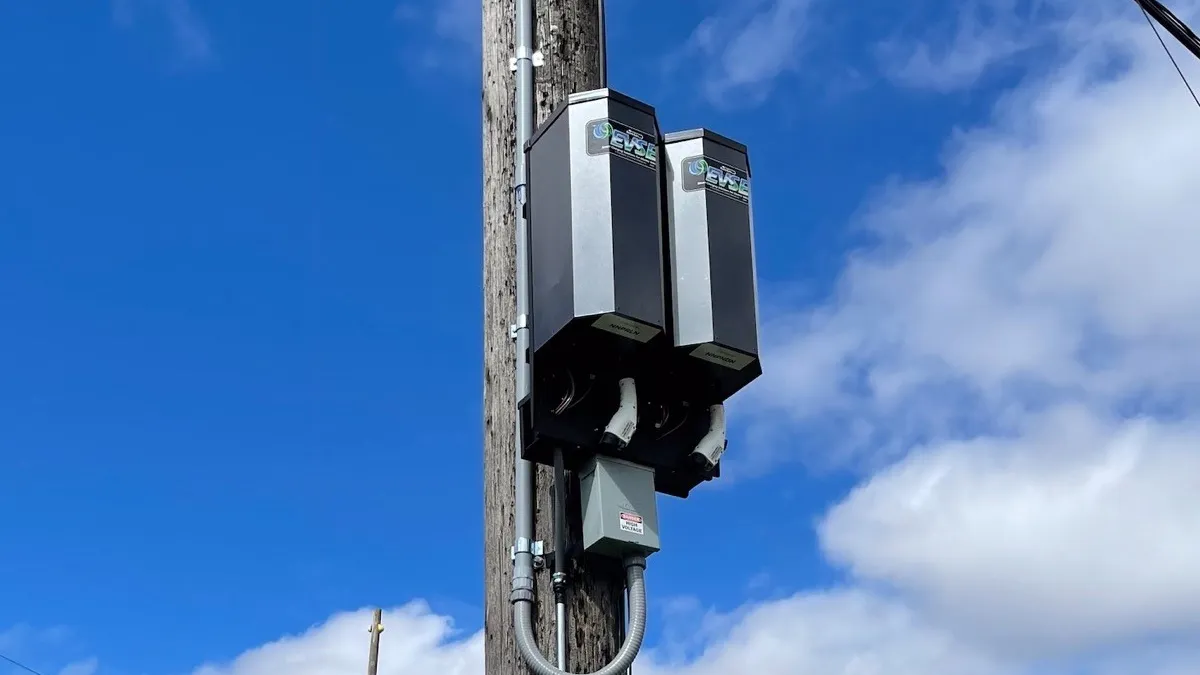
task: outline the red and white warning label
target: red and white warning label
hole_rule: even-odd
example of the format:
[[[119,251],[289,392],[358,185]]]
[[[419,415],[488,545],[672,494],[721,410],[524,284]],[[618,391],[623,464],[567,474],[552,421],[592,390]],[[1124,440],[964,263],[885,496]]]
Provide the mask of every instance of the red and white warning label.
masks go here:
[[[636,514],[627,512],[620,512],[620,530],[638,535],[644,535],[644,526],[642,517]]]

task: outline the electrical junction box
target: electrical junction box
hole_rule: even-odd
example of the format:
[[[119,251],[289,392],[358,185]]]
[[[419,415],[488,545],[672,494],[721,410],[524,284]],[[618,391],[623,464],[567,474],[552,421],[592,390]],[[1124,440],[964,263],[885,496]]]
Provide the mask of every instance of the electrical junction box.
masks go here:
[[[523,355],[532,365],[532,396],[520,404],[526,440],[521,456],[535,462],[552,465],[554,448],[563,448],[568,468],[577,469],[592,453],[619,404],[619,379],[637,376],[646,363],[662,360],[667,354],[664,238],[658,121],[652,107],[608,88],[572,94],[537,130],[526,147],[528,172],[527,215],[529,221],[531,353]]]
[[[669,289],[671,326],[675,351],[673,378],[687,391],[693,407],[721,403],[761,375],[757,317],[757,288],[750,185],[750,169],[746,146],[703,128],[664,135],[663,139],[669,260],[667,282]]]
[[[580,475],[584,550],[588,553],[620,558],[628,554],[648,555],[660,550],[654,474],[653,469],[615,458],[595,456],[583,468]]]

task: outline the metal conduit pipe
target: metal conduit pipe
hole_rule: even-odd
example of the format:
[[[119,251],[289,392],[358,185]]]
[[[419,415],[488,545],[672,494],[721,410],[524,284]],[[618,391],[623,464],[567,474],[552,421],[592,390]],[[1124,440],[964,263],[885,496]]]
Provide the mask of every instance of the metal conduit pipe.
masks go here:
[[[525,147],[532,135],[534,118],[533,35],[533,0],[516,0],[515,34],[516,50],[515,66],[516,153],[514,170],[516,203],[516,289],[517,321],[515,327],[516,355],[516,402],[519,407],[530,396],[529,331],[529,230],[525,212],[527,177]],[[533,632],[534,570],[532,544],[534,528],[534,466],[518,456],[515,471],[515,539],[513,562],[512,600],[518,647],[527,663],[540,675],[565,675],[565,642],[566,628],[565,605],[559,603],[557,624],[560,668],[550,663],[537,647]],[[636,555],[625,559],[626,583],[629,596],[629,630],[615,660],[592,675],[621,675],[630,668],[641,647],[646,627],[645,556]],[[524,446],[524,431],[518,414],[515,432],[516,450],[519,454]],[[556,518],[556,539],[565,536],[565,523]],[[602,77],[606,85],[606,63],[602,63]]]
[[[626,582],[630,598],[630,616],[629,629],[624,641],[612,662],[588,675],[624,675],[632,665],[639,651],[645,634],[647,609],[644,574],[646,561],[644,556],[637,555],[625,558]],[[539,675],[571,675],[550,663],[537,647],[533,631],[532,600],[520,600],[514,597],[514,616],[518,647],[529,666]]]
[[[555,498],[554,513],[554,570],[552,578],[552,585],[556,608],[556,646],[557,668],[564,670],[567,666],[567,619],[565,599],[567,553],[566,548],[566,495],[567,485],[563,453],[561,448],[556,448],[554,455],[554,494]]]
[[[516,260],[516,303],[517,319],[515,324],[516,384],[516,402],[518,409],[530,395],[529,332],[529,228],[525,213],[527,194],[527,172],[525,146],[532,136],[534,116],[533,102],[533,0],[516,0],[515,35],[516,48],[515,77],[516,150],[514,160]],[[518,413],[515,431],[515,513],[513,559],[512,600],[532,603],[534,596],[534,570],[531,546],[534,530],[534,465],[520,456],[525,441],[521,417]]]

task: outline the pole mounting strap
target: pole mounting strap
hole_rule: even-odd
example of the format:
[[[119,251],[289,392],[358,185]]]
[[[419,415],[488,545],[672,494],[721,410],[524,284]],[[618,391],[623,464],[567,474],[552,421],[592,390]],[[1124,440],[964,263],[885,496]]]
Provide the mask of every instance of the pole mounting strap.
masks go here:
[[[528,330],[529,327],[528,314],[522,314],[517,317],[517,321],[510,325],[510,339],[516,339],[520,330]]]
[[[515,72],[517,69],[517,62],[522,59],[527,59],[531,61],[534,68],[542,67],[544,64],[544,55],[540,50],[534,51],[526,49],[519,49],[516,57],[509,58],[510,71]]]

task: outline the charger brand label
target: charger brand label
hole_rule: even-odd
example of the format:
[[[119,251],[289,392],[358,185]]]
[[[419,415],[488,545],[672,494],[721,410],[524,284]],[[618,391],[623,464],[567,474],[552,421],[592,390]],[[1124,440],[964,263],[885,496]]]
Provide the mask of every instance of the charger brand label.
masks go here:
[[[750,201],[750,181],[747,171],[723,164],[704,156],[694,156],[683,160],[681,164],[682,187],[684,191],[706,190],[746,204]]]
[[[586,126],[587,142],[587,154],[594,155],[612,154],[645,167],[653,169],[657,169],[657,143],[653,134],[641,131],[616,121],[607,119],[589,121]]]
[[[741,370],[754,361],[754,357],[715,344],[705,343],[694,349],[690,354],[693,357],[734,370]]]
[[[637,535],[644,535],[644,525],[642,517],[636,514],[628,512],[620,512],[619,517],[619,526],[621,531]]]
[[[593,327],[643,343],[647,342],[660,333],[660,329],[614,314],[604,314],[592,323]]]

